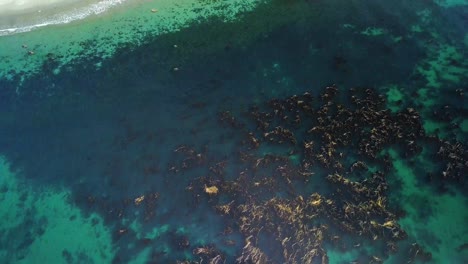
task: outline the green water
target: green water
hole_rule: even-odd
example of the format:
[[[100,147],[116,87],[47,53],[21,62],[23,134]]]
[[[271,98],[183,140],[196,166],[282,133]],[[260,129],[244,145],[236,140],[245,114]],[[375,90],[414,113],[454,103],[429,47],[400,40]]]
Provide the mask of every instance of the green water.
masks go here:
[[[345,90],[354,86],[370,86],[386,97],[386,107],[395,113],[411,106],[418,110],[425,133],[452,141],[459,140],[466,147],[468,124],[466,99],[454,91],[461,88],[467,94],[468,68],[468,34],[460,10],[468,10],[468,0],[442,0],[388,3],[327,1],[255,0],[210,1],[206,0],[128,1],[99,15],[65,24],[42,27],[28,32],[0,37],[0,97],[1,101],[0,124],[0,234],[0,263],[173,263],[173,259],[198,261],[193,248],[212,244],[219,245],[232,263],[241,252],[245,238],[236,232],[230,238],[238,243],[232,247],[224,246],[221,234],[226,224],[212,209],[217,199],[202,197],[197,208],[189,203],[196,199],[187,193],[189,179],[205,176],[199,171],[189,171],[180,178],[169,173],[166,168],[172,161],[174,145],[192,144],[200,148],[212,143],[214,160],[232,158],[236,135],[230,134],[213,121],[220,110],[230,109],[242,115],[250,105],[322,88],[334,82]],[[403,249],[410,243],[417,243],[433,255],[430,263],[461,264],[468,259],[467,250],[462,248],[468,241],[468,202],[465,188],[447,182],[443,192],[423,180],[427,172],[441,174],[440,164],[436,164],[427,149],[409,160],[396,148],[390,147],[381,153],[389,155],[392,167],[387,177],[390,183],[389,200],[406,213],[398,222],[409,237],[398,244]],[[382,254],[372,241],[363,240],[361,246],[343,251],[336,248],[326,248],[330,263],[349,263],[361,257]],[[161,193],[156,219],[143,220],[144,207],[135,205],[135,199],[151,192]],[[457,116],[447,121],[435,118],[433,112],[446,106],[456,109]],[[178,249],[172,236],[189,237],[190,248]],[[299,167],[302,155],[285,150],[292,164]],[[402,263],[399,254],[383,259],[384,263]],[[389,15],[384,18],[375,17],[374,12]],[[141,167],[150,170],[151,174],[141,172]]]

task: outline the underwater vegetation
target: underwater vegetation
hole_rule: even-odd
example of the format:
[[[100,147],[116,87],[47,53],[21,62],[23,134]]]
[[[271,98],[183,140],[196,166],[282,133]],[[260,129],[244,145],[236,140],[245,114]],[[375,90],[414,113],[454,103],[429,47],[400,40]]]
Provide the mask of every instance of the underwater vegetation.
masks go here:
[[[468,200],[466,195],[468,116],[466,99],[468,79],[466,1],[341,1],[241,0],[231,1],[129,1],[105,13],[68,24],[52,26],[0,37],[0,231],[0,263],[403,263],[468,263]]]

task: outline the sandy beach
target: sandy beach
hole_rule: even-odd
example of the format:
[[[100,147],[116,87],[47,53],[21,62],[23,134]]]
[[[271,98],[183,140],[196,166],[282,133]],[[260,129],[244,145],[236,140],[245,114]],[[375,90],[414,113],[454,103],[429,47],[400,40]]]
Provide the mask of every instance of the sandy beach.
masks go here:
[[[99,14],[116,5],[125,2],[125,0],[87,0],[83,1],[77,0],[42,0],[38,1],[30,0],[0,0],[0,36],[6,35],[14,33],[26,32],[36,28],[43,27],[49,25],[65,24],[73,21],[80,20],[91,15]]]
[[[21,14],[33,12],[39,12],[43,10],[48,10],[66,5],[73,4],[79,2],[78,0],[0,0],[0,15],[4,15]],[[88,0],[84,2],[89,2]]]

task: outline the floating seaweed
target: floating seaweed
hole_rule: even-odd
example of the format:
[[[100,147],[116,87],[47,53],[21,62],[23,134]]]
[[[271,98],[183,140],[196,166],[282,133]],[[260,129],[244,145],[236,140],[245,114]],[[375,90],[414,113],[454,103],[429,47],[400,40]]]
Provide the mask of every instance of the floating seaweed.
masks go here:
[[[237,118],[229,111],[220,113],[220,120],[244,136],[243,144],[239,144],[238,159],[242,167],[239,174],[226,180],[226,161],[213,162],[207,165],[212,176],[199,178],[192,181],[188,189],[198,196],[203,192],[211,196],[218,195],[220,199],[209,199],[209,203],[234,226],[229,228],[230,232],[237,231],[243,235],[245,240],[243,250],[237,258],[237,263],[329,263],[325,243],[338,246],[342,250],[346,250],[347,244],[343,238],[352,237],[365,241],[379,241],[384,248],[380,255],[367,256],[369,263],[381,263],[389,256],[403,250],[407,250],[408,264],[417,261],[429,261],[432,257],[418,244],[402,248],[396,245],[408,237],[397,221],[402,214],[394,205],[389,205],[388,190],[388,173],[393,165],[384,150],[390,147],[397,148],[408,158],[421,154],[423,141],[440,146],[436,155],[446,164],[442,173],[443,179],[461,180],[467,169],[467,153],[463,144],[459,142],[451,143],[426,135],[421,123],[421,117],[415,109],[409,108],[395,113],[385,108],[385,98],[371,89],[358,88],[347,91],[348,97],[344,100],[337,86],[329,86],[315,99],[309,92],[284,99],[272,99],[265,105],[251,106],[247,120]],[[280,254],[274,255],[263,246],[261,240],[265,237],[275,238]],[[212,261],[218,261],[218,253],[209,247],[194,250],[195,255],[209,255]],[[311,181],[323,182],[324,191],[311,192],[301,187]],[[264,154],[264,149],[277,149]],[[297,163],[291,160],[292,155],[296,157]]]

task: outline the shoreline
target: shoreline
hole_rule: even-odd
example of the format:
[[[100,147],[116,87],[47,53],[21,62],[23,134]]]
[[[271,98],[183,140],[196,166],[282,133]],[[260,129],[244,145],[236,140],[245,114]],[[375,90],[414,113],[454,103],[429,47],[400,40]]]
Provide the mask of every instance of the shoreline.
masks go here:
[[[19,2],[12,0],[0,0],[0,15],[5,16],[10,16],[22,15],[40,12],[54,10],[52,9],[62,8],[66,6],[75,5],[81,3],[77,0],[41,0],[37,1],[31,0],[24,0]]]
[[[212,17],[222,18],[224,22],[233,21],[254,9],[260,4],[261,0],[232,0],[228,2],[200,2],[196,0],[182,0],[176,4],[171,0],[161,0],[156,3],[131,0],[100,0],[101,5],[95,4],[92,10],[89,5],[83,9],[68,13],[74,16],[58,16],[44,20],[34,20],[42,23],[27,23],[23,20],[21,25],[12,23],[13,27],[0,27],[0,58],[4,58],[0,63],[0,77],[11,81],[17,73],[22,73],[20,79],[21,83],[40,71],[43,63],[49,60],[48,54],[54,53],[57,65],[53,69],[54,73],[59,73],[63,66],[74,62],[80,58],[98,55],[100,62],[113,55],[121,44],[140,45],[147,37],[178,31],[190,25]],[[87,48],[80,43],[95,43],[92,49]],[[156,13],[151,11],[154,7],[158,9]],[[96,68],[101,66],[97,61]],[[109,3],[114,3],[110,7]]]
[[[30,31],[34,29],[50,25],[67,24],[74,21],[81,20],[87,17],[100,14],[109,9],[128,1],[126,0],[105,0],[80,2],[75,0],[45,0],[49,5],[40,4],[40,3],[24,6],[20,9],[15,9],[11,7],[9,12],[0,11],[0,37]],[[2,5],[0,1],[0,8]]]

